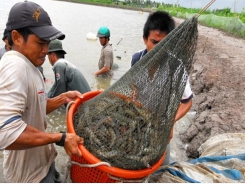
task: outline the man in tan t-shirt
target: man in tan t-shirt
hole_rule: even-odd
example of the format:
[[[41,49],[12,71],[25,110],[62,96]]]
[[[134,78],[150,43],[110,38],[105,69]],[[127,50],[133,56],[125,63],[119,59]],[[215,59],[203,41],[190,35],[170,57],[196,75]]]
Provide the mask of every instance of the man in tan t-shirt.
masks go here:
[[[101,53],[98,65],[99,69],[98,71],[93,74],[96,76],[98,76],[111,78],[113,75],[112,67],[113,63],[113,51],[112,44],[109,44],[110,36],[110,30],[106,27],[103,26],[98,30],[97,37],[99,37],[100,43],[103,46],[101,50]]]

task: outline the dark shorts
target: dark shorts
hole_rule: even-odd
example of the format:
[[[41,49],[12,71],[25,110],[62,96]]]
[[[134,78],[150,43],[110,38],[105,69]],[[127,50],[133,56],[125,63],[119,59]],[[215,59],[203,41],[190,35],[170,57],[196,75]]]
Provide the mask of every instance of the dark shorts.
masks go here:
[[[55,163],[53,163],[50,168],[48,173],[44,179],[41,179],[43,180],[39,183],[61,183],[60,173],[56,170],[55,165]]]

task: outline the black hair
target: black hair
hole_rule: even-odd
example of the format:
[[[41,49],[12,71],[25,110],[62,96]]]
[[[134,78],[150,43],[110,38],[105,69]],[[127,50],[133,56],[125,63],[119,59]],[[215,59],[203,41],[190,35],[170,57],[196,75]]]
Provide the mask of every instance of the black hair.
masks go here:
[[[18,31],[22,36],[24,40],[24,42],[27,42],[28,36],[34,34],[28,27],[26,27],[24,28],[16,29],[16,31]],[[13,46],[12,33],[11,35],[12,31],[8,31],[7,38],[8,36],[8,42],[10,46]]]
[[[64,59],[65,57],[65,53],[62,51],[53,51],[59,59],[62,58]]]
[[[148,16],[147,20],[144,26],[143,33],[143,37],[147,39],[150,33],[150,31],[154,30],[158,30],[161,32],[168,34],[175,28],[175,22],[171,15],[168,13],[164,11],[157,11],[153,13],[152,13]]]
[[[4,41],[7,37],[8,32],[7,29],[4,29],[4,31],[2,39]]]

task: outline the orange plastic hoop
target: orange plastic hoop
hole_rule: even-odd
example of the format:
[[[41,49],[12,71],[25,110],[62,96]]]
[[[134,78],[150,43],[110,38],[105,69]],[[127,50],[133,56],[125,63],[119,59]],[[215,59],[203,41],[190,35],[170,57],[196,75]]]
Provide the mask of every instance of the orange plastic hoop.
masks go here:
[[[161,165],[165,158],[166,154],[166,152],[164,152],[164,153],[160,160],[155,163],[151,168],[148,168],[140,170],[127,170],[114,167],[102,166],[98,166],[97,168],[112,175],[120,178],[129,179],[138,179],[143,178],[149,175],[158,169]],[[66,119],[67,121],[67,128],[69,133],[76,133],[74,129],[73,121],[73,117],[79,106],[84,102],[96,96],[102,92],[104,91],[100,90],[95,90],[83,94],[83,98],[81,100],[80,98],[76,99],[74,103],[71,105],[69,110],[68,111]],[[103,161],[100,160],[89,152],[82,144],[79,144],[78,146],[82,154],[82,157],[90,164],[95,164]],[[72,159],[75,157],[77,156],[73,156]]]

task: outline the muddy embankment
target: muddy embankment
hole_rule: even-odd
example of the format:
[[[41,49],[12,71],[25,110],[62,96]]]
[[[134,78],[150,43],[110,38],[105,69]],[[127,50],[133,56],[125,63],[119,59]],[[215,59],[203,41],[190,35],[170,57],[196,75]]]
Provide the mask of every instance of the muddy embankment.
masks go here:
[[[245,40],[236,38],[229,35],[218,30],[199,25],[198,28],[199,35],[197,48],[195,56],[195,63],[192,71],[190,75],[190,81],[194,94],[192,110],[196,111],[196,116],[187,130],[180,132],[179,136],[183,143],[188,145],[186,151],[188,157],[195,158],[199,156],[197,148],[210,137],[224,133],[245,133]],[[184,20],[176,18],[176,22],[179,23]]]

